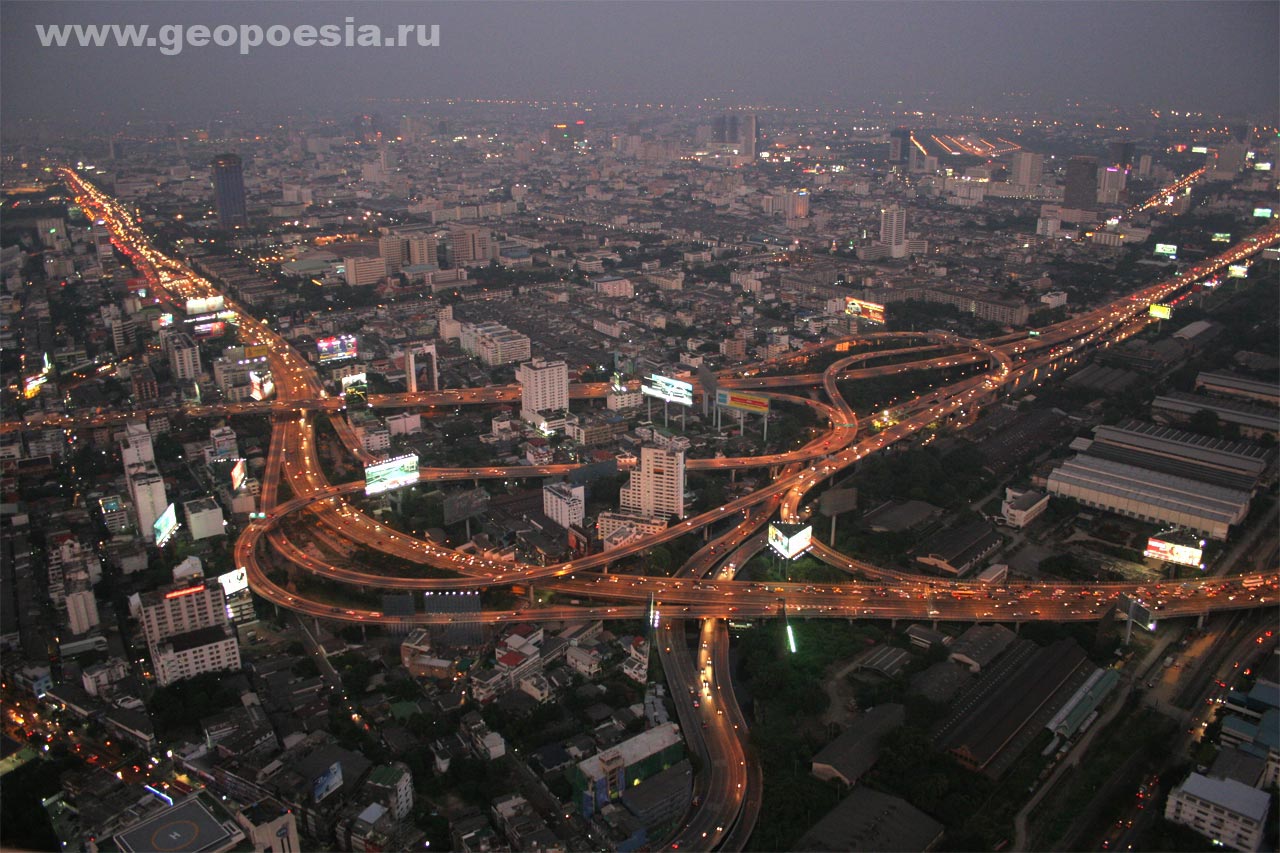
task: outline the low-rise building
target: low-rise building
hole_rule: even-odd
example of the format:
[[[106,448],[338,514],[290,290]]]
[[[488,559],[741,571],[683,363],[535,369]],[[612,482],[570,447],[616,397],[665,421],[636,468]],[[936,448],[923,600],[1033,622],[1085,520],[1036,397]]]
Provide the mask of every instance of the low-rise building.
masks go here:
[[[1258,851],[1265,840],[1266,817],[1270,804],[1270,795],[1232,779],[1217,779],[1192,772],[1185,781],[1171,792],[1166,803],[1165,819],[1190,827],[1216,844],[1240,851]]]

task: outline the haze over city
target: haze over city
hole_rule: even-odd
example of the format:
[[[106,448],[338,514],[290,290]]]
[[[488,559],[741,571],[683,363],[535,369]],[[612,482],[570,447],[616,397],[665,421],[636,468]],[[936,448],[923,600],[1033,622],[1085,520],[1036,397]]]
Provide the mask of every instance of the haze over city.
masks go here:
[[[58,851],[584,851],[1277,850],[1280,767],[1280,289],[1280,3],[52,3],[2,2],[0,22],[0,848]]]

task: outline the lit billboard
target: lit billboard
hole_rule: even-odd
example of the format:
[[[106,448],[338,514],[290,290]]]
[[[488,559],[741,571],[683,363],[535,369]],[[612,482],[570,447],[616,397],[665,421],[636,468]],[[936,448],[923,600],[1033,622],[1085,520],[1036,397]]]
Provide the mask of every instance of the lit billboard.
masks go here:
[[[1176,257],[1177,251],[1177,246],[1174,244],[1169,244],[1157,243],[1154,250],[1154,254],[1159,255],[1163,255],[1172,258]]]
[[[356,336],[347,334],[316,339],[316,345],[320,364],[348,358],[355,358],[358,354]]]
[[[236,460],[231,469],[230,479],[232,493],[238,491],[243,484],[246,478],[246,461],[243,457]]]
[[[220,295],[188,298],[186,302],[186,313],[190,316],[216,312],[223,310],[224,306],[224,297]]]
[[[642,384],[641,391],[645,395],[687,406],[691,406],[693,402],[693,384],[683,381],[654,374],[647,379],[648,384]]]
[[[258,345],[249,345],[244,347],[244,357],[247,359],[265,357],[269,356],[270,350],[269,345],[260,344]]]
[[[365,495],[373,495],[415,484],[418,480],[418,456],[413,453],[385,460],[365,466]]]
[[[812,525],[803,526],[788,524],[770,524],[768,530],[768,544],[785,559],[793,559],[810,548],[812,537]]]
[[[175,503],[170,503],[166,509],[153,524],[153,530],[154,540],[157,547],[163,547],[176,531],[178,527]]]
[[[259,401],[265,400],[275,392],[273,377],[270,370],[250,370],[248,374],[251,386],[250,395],[252,399]]]
[[[1272,171],[1272,162],[1258,162],[1254,165],[1254,169],[1258,171]]]
[[[1218,242],[1227,243],[1231,242],[1231,234],[1226,232],[1214,232],[1211,238],[1211,242]]]
[[[853,297],[846,297],[845,314],[857,316],[872,323],[885,324],[885,305],[873,303]]]
[[[247,574],[246,569],[239,569],[218,576],[217,581],[223,588],[225,596],[229,597],[234,594],[248,589]]]
[[[1191,152],[1195,154],[1207,154],[1209,150],[1207,146],[1201,146],[1192,146]]]
[[[1203,560],[1203,548],[1177,544],[1165,541],[1155,537],[1150,537],[1143,556],[1159,560],[1204,569]]]
[[[1248,278],[1248,264],[1233,264],[1228,267],[1228,277],[1233,278]]]
[[[366,373],[362,372],[341,377],[340,380],[343,393],[346,393],[351,386],[356,385],[367,385],[367,377]]]
[[[716,402],[719,406],[751,413],[760,414],[769,413],[770,401],[768,397],[764,395],[719,389],[716,393]]]
[[[225,322],[220,320],[197,324],[193,328],[193,332],[196,337],[219,337],[225,334]]]
[[[1154,318],[1164,320],[1171,319],[1172,307],[1168,305],[1152,303],[1149,307],[1149,315]]]
[[[1267,219],[1272,217],[1272,208],[1258,207],[1253,209],[1253,216],[1257,218],[1262,218]]]
[[[171,327],[174,323],[174,317],[172,313],[161,313],[158,318],[158,323],[159,327]]]

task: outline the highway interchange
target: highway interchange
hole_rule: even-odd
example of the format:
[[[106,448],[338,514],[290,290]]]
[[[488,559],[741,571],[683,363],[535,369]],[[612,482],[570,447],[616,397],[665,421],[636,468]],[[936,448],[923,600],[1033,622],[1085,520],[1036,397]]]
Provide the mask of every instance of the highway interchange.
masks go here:
[[[446,624],[458,617],[427,612],[404,617],[305,597],[272,581],[267,571],[279,564],[363,590],[416,591],[474,590],[537,584],[587,603],[484,611],[475,618],[486,623],[604,619],[653,619],[655,640],[686,737],[706,769],[694,783],[699,806],[669,844],[672,849],[742,849],[759,813],[762,779],[747,745],[747,728],[728,679],[727,617],[915,619],[946,621],[1084,621],[1108,617],[1121,593],[1140,597],[1164,618],[1274,603],[1277,595],[1277,573],[1145,585],[1020,583],[995,586],[886,571],[814,542],[812,555],[851,575],[840,584],[759,583],[734,580],[734,573],[765,546],[762,530],[769,520],[804,521],[814,490],[859,461],[945,418],[971,419],[980,408],[1078,359],[1083,350],[1111,345],[1140,331],[1148,322],[1147,307],[1280,241],[1280,227],[1270,226],[1182,274],[1045,329],[983,341],[962,339],[944,332],[864,334],[829,342],[823,350],[902,341],[915,346],[856,353],[834,362],[822,372],[761,377],[760,373],[806,362],[817,350],[724,373],[716,379],[723,387],[765,389],[774,402],[809,406],[828,427],[796,450],[767,456],[688,460],[689,471],[766,469],[762,487],[632,544],[603,553],[547,566],[488,560],[392,529],[360,511],[348,498],[364,494],[364,482],[333,485],[323,475],[314,429],[317,418],[328,418],[342,444],[362,465],[373,462],[345,418],[345,400],[328,396],[314,367],[271,328],[226,298],[245,344],[266,345],[276,388],[276,401],[185,408],[191,416],[270,412],[273,428],[260,499],[266,518],[251,522],[235,543],[235,565],[246,569],[253,592],[278,605],[309,616],[360,624]],[[190,297],[220,295],[212,283],[152,247],[131,212],[69,168],[60,173],[88,214],[106,222],[113,239],[158,294],[180,306]],[[837,386],[848,379],[946,367],[982,368],[982,372],[927,391],[899,408],[901,419],[877,433],[859,431],[857,415]],[[664,542],[701,532],[706,542],[673,576],[608,575],[609,566]],[[372,407],[423,409],[504,402],[519,399],[518,385],[370,397]],[[566,474],[574,465],[420,469],[420,482],[545,477]],[[449,576],[393,576],[341,557],[354,544]],[[41,426],[84,427],[138,418],[138,411],[0,424],[5,431]],[[607,386],[599,383],[573,385],[574,399],[601,398]],[[696,650],[688,650],[683,619],[703,619]],[[820,388],[828,402],[779,393],[776,388]],[[874,366],[866,363],[905,354],[928,355],[924,359]],[[727,523],[729,531],[712,537],[710,527]],[[337,557],[315,544],[333,542]]]

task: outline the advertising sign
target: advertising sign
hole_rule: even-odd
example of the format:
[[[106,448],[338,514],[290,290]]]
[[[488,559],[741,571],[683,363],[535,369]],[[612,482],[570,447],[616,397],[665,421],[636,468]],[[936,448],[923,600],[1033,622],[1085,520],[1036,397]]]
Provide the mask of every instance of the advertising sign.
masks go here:
[[[1150,537],[1143,556],[1167,562],[1204,569],[1202,561],[1203,553],[1202,548],[1178,544]]]
[[[171,502],[165,510],[153,524],[153,530],[154,540],[157,547],[163,547],[176,531],[178,527],[175,504]]]
[[[412,453],[371,464],[365,467],[365,495],[377,494],[414,484],[418,481],[418,456]]]
[[[1171,319],[1172,307],[1168,305],[1158,304],[1151,304],[1149,307],[1149,314],[1151,317],[1164,320]]]
[[[1211,238],[1211,242],[1218,242],[1227,243],[1231,242],[1231,234],[1224,232],[1214,232]]]
[[[351,386],[356,385],[367,385],[367,374],[363,372],[340,377],[342,392],[346,393]]]
[[[224,297],[220,295],[188,298],[185,304],[187,315],[196,315],[221,311],[224,307]]]
[[[716,402],[718,406],[758,414],[764,414],[769,411],[770,401],[768,396],[724,389],[719,389],[716,393]]]
[[[1253,211],[1253,217],[1260,218],[1268,219],[1272,217],[1272,208],[1264,207],[1256,207]]]
[[[1154,254],[1167,256],[1171,258],[1176,257],[1177,251],[1177,246],[1173,244],[1169,244],[1157,243],[1154,250]]]
[[[342,787],[343,781],[341,764],[335,761],[326,771],[316,778],[313,784],[313,799],[317,804]]]
[[[885,306],[880,304],[872,303],[853,297],[846,297],[845,314],[857,316],[872,323],[885,324]]]
[[[768,544],[785,559],[793,559],[810,548],[812,536],[812,526],[776,523],[770,523],[768,530]]]
[[[490,495],[483,487],[446,494],[443,500],[443,524],[448,525],[479,515],[484,512],[489,505]]]
[[[264,357],[268,356],[270,351],[269,346],[262,344],[257,345],[249,345],[244,347],[244,355],[245,359]]]
[[[232,492],[238,491],[243,484],[246,478],[246,460],[242,458],[235,461],[231,469],[230,478]]]
[[[355,358],[358,354],[356,336],[347,334],[316,339],[316,345],[320,364],[348,358]]]
[[[273,394],[275,389],[272,374],[269,369],[249,370],[249,376],[251,387],[250,395],[252,399],[259,401],[265,400]]]
[[[1248,278],[1248,264],[1233,264],[1228,267],[1228,277],[1233,278]]]
[[[198,337],[218,337],[225,334],[225,322],[218,320],[198,324],[193,327],[194,334]]]
[[[240,569],[217,576],[217,580],[222,587],[226,596],[229,597],[234,594],[248,589],[247,577],[247,573],[245,569]]]
[[[645,395],[691,407],[693,403],[693,387],[691,383],[654,374],[647,379],[648,384],[642,384],[641,391]]]

